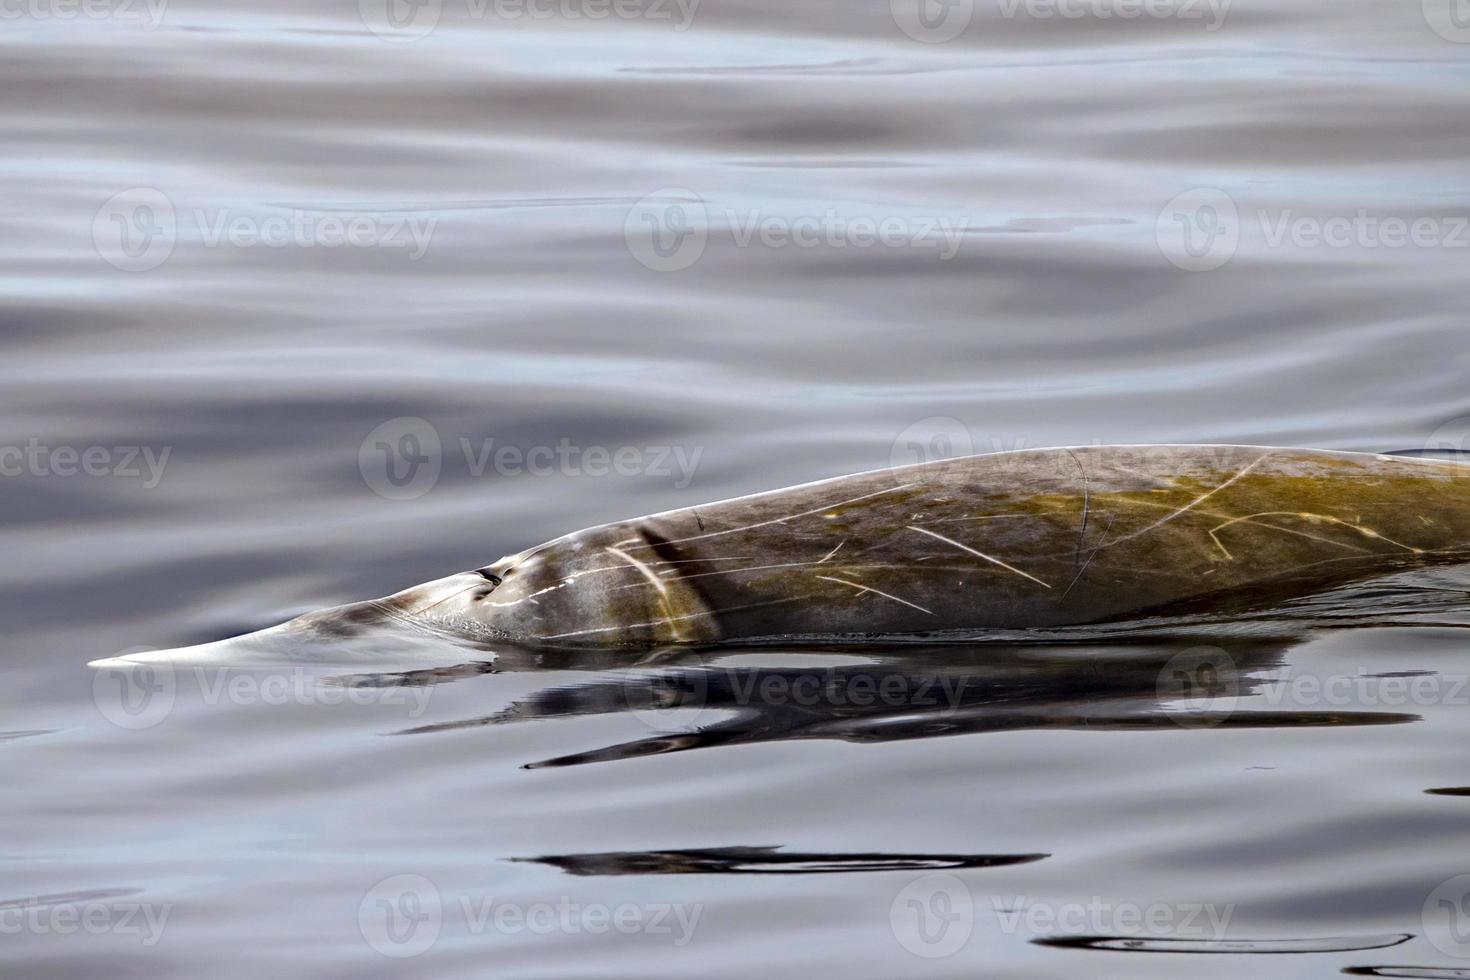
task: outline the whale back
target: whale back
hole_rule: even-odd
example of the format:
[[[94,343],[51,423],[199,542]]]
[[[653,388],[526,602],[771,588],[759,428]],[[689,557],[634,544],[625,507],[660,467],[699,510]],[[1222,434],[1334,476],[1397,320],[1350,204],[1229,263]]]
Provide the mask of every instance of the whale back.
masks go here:
[[[1229,446],[1140,446],[1025,451],[964,458],[852,476],[614,523],[571,534],[519,558],[487,567],[503,580],[483,605],[481,620],[491,635],[562,645],[660,645],[809,637],[854,637],[1034,628],[1094,623],[1173,610],[1234,608],[1306,595],[1346,582],[1427,564],[1470,558],[1470,468],[1455,463],[1362,454]]]

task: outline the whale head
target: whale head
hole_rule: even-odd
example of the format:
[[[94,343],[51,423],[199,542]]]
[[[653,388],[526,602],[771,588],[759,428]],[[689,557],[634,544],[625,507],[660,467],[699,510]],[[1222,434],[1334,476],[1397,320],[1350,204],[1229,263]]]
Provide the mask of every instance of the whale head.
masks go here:
[[[507,637],[509,632],[495,628],[482,601],[502,583],[500,575],[492,567],[459,573],[418,585],[386,597],[316,610],[279,625],[237,637],[181,648],[134,652],[92,661],[94,668],[121,668],[139,665],[188,666],[265,666],[293,663],[368,662],[421,663],[427,660],[465,661],[467,644]]]

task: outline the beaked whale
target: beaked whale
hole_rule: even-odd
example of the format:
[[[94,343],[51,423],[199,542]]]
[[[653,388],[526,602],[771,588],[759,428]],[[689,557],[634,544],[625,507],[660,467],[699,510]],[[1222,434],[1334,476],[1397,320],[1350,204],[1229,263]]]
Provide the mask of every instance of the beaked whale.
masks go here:
[[[1470,466],[1439,460],[1344,452],[1236,446],[1096,446],[994,453],[864,473],[583,529],[487,565],[378,599],[314,612],[257,633],[196,647],[95,661],[94,667],[154,661],[174,663],[248,661],[257,653],[315,646],[379,631],[515,646],[650,649],[724,644],[858,642],[904,637],[971,639],[988,631],[1042,630],[1191,614],[1225,616],[1428,565],[1470,562]]]

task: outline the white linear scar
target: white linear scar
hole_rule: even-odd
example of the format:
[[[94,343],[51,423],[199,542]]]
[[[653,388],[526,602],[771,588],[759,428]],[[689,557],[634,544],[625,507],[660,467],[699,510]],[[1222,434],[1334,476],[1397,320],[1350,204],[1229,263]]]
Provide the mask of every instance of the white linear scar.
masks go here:
[[[821,506],[808,511],[788,515],[774,519],[743,526],[692,536],[668,540],[666,544],[677,544],[740,532],[782,523],[793,519],[815,515],[840,507],[910,488],[916,484],[909,483],[866,494],[845,500]],[[618,545],[638,543],[637,537],[617,542]],[[640,543],[638,548],[651,548],[652,544]]]
[[[845,585],[858,589],[860,594],[871,592],[930,615],[935,615],[932,611],[916,604],[874,588],[862,584],[839,578],[818,575],[818,579]]]
[[[1106,543],[1103,547],[1111,547],[1121,542],[1133,539],[1148,533],[1188,512],[1218,493],[1234,484],[1271,456],[1268,452],[1247,465],[1231,477],[1205,493],[1144,528],[1116,538]]]
[[[655,587],[661,595],[667,596],[667,589],[665,583],[644,563],[634,558],[616,547],[606,546],[605,550],[628,562],[640,572],[647,581]]]
[[[1046,582],[1007,563],[945,536],[921,527],[909,525],[907,529],[924,534],[951,545],[957,548],[983,560],[999,566],[1050,589],[1052,586]]]

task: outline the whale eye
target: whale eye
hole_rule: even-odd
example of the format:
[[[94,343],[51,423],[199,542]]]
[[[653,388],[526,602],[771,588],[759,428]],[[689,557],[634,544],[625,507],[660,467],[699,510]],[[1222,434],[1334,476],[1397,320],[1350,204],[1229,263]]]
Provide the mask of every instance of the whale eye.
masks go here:
[[[476,587],[472,601],[483,601],[501,585],[503,581],[502,577],[484,569],[477,569],[476,571],[489,585],[482,587]]]

